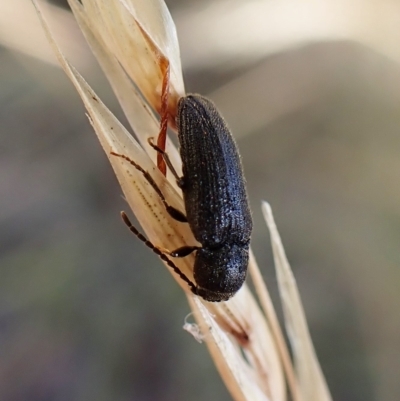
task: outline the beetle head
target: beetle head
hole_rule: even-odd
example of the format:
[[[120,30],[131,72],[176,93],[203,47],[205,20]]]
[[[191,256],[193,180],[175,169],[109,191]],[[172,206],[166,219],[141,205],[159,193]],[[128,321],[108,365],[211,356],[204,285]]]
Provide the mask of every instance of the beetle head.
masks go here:
[[[234,244],[225,246],[216,249],[202,248],[197,251],[194,267],[194,278],[196,282],[198,295],[208,301],[214,302],[225,301],[232,297],[241,287],[245,280],[248,261],[248,246]]]

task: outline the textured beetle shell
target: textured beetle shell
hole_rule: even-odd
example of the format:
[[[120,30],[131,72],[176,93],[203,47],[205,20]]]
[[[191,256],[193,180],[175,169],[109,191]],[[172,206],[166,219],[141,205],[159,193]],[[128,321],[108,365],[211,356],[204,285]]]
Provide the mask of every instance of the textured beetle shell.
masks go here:
[[[182,188],[188,222],[197,240],[202,244],[203,248],[216,249],[223,245],[236,244],[248,249],[252,227],[251,213],[249,208],[242,167],[239,154],[233,138],[225,122],[211,101],[199,95],[189,95],[179,100],[177,121],[183,170],[183,177]],[[247,269],[247,264],[242,268]]]

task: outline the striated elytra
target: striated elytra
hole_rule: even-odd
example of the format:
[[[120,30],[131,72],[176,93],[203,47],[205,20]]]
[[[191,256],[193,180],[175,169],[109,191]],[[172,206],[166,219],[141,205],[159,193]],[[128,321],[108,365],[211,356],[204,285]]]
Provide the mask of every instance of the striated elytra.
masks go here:
[[[236,144],[224,120],[212,102],[196,93],[180,98],[178,105],[177,123],[183,172],[183,177],[177,181],[182,190],[186,212],[187,220],[196,239],[201,243],[202,247],[192,249],[196,251],[194,270],[194,278],[196,282],[196,293],[208,301],[221,301],[229,299],[241,288],[246,276],[249,254],[249,246],[252,229],[252,219],[248,201],[241,161]],[[180,256],[178,251],[174,256]]]

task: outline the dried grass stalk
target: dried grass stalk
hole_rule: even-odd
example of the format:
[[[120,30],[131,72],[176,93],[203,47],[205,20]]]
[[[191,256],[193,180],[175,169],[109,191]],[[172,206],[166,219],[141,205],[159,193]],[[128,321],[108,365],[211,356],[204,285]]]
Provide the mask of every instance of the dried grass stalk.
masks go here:
[[[161,248],[172,249],[197,243],[187,224],[181,224],[172,219],[158,197],[140,172],[123,159],[110,155],[112,151],[129,157],[150,173],[170,204],[184,211],[182,196],[172,176],[164,177],[154,164],[155,152],[147,143],[148,138],[158,135],[159,124],[151,109],[159,111],[163,75],[157,65],[160,56],[168,59],[171,73],[170,96],[170,108],[184,92],[177,37],[171,16],[162,0],[81,0],[69,0],[70,6],[85,37],[111,84],[137,138],[133,138],[62,54],[36,1],[32,0],[49,41],[61,65],[81,97],[87,111],[89,119],[119,181],[127,201],[150,241]],[[254,258],[251,256],[249,268],[263,312],[246,284],[230,301],[219,303],[210,303],[192,294],[185,283],[172,271],[172,275],[184,291],[199,326],[187,325],[187,329],[198,339],[204,340],[221,375],[234,399],[239,401],[285,401],[287,397],[286,383],[294,401],[329,401],[330,397],[310,340],[296,284],[285,256],[269,207],[264,203],[263,210],[270,230],[280,291],[285,313],[285,322],[291,342],[296,369],[295,370],[268,293]],[[193,256],[174,260],[176,264],[189,279],[193,279]],[[177,171],[181,172],[181,163],[177,149],[168,141],[167,151]]]

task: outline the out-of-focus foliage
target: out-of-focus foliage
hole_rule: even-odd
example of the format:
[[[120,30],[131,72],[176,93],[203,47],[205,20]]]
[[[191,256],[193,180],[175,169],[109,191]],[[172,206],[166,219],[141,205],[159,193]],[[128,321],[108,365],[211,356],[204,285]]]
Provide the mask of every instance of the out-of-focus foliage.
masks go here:
[[[0,48],[0,117],[1,121],[0,162],[0,399],[5,400],[85,400],[230,399],[204,349],[181,329],[187,310],[186,301],[159,261],[132,236],[119,220],[119,211],[126,208],[115,179],[84,114],[83,105],[60,69],[4,48]],[[256,225],[252,243],[271,291],[275,283],[260,206],[261,198],[270,201],[291,263],[300,286],[317,351],[334,400],[399,400],[400,386],[396,373],[400,371],[400,319],[397,311],[400,300],[400,185],[400,65],[373,49],[350,41],[326,41],[284,50],[262,58],[243,60],[240,47],[235,61],[184,70],[187,89],[212,96],[239,139]],[[119,112],[111,93],[92,59],[88,56],[83,73],[111,108]],[[187,2],[167,2],[180,19]],[[190,32],[181,31],[178,18],[178,35],[190,41]]]

